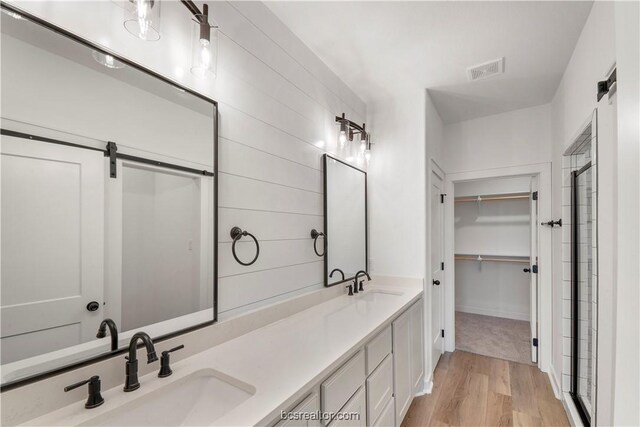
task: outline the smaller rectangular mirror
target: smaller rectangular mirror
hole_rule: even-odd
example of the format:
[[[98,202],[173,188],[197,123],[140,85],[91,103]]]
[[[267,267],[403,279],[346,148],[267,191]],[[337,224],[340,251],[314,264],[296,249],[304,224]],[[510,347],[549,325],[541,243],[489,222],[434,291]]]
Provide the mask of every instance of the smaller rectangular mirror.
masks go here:
[[[367,243],[368,239],[367,230],[367,177],[366,172],[325,153],[324,158],[324,179],[326,252],[325,257],[325,286],[332,286],[353,278],[359,270],[367,270],[368,266]]]

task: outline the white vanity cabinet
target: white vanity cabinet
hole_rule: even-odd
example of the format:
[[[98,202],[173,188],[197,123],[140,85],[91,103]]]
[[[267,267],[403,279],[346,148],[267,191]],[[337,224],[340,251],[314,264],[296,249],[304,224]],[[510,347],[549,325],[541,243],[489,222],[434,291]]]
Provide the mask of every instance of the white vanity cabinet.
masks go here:
[[[421,387],[423,379],[424,367],[423,303],[421,298],[396,319],[392,322],[393,336],[395,408],[395,420],[396,426],[400,425],[409,408],[414,395]]]
[[[422,297],[387,325],[361,348],[356,353],[313,389],[310,395],[292,409],[291,412],[307,413],[319,410],[325,413],[357,414],[349,418],[318,421],[289,420],[277,422],[277,426],[334,427],[359,426],[376,427],[400,426],[415,394],[421,388],[424,375],[423,323],[424,319]]]

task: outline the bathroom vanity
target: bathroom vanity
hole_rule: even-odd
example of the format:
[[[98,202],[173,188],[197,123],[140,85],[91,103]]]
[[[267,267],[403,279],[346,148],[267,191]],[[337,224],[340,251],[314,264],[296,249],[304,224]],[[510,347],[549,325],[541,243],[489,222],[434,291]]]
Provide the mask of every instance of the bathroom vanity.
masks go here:
[[[86,396],[86,389],[74,391],[79,399],[76,403],[29,421],[25,425],[276,425],[381,426],[400,425],[416,392],[423,387],[423,303],[421,287],[381,286],[373,284],[357,296],[343,295],[221,344],[173,364],[173,375],[166,379],[158,378],[155,372],[141,377],[142,387],[134,393],[124,393],[120,385],[103,392],[105,404],[89,411],[82,406]],[[296,420],[295,414],[284,420],[281,414],[311,413],[316,411],[358,415],[352,419]]]

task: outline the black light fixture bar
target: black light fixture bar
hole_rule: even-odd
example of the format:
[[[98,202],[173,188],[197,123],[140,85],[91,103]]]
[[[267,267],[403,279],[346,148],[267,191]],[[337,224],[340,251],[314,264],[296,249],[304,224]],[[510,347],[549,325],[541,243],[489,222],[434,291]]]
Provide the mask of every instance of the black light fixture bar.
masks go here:
[[[203,14],[192,0],[181,0],[181,2],[194,16],[197,15],[201,15]]]
[[[344,123],[350,128],[356,131],[355,133],[366,133],[365,130],[365,126],[364,122],[362,126],[350,120],[345,118],[345,113],[342,113],[342,116],[336,116],[335,118],[335,122],[340,123]]]

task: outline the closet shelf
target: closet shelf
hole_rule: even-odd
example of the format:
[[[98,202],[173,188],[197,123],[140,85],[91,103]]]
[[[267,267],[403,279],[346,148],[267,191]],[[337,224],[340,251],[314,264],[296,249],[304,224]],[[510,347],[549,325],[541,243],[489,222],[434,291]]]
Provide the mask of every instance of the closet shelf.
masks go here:
[[[488,201],[511,200],[517,200],[530,199],[530,193],[514,193],[516,194],[500,195],[494,195],[476,196],[470,197],[470,196],[454,198],[456,203],[463,202],[479,202]]]
[[[493,262],[523,263],[530,264],[530,257],[526,256],[499,256],[493,255],[459,254],[455,254],[455,260],[475,261],[484,262],[482,261]]]

